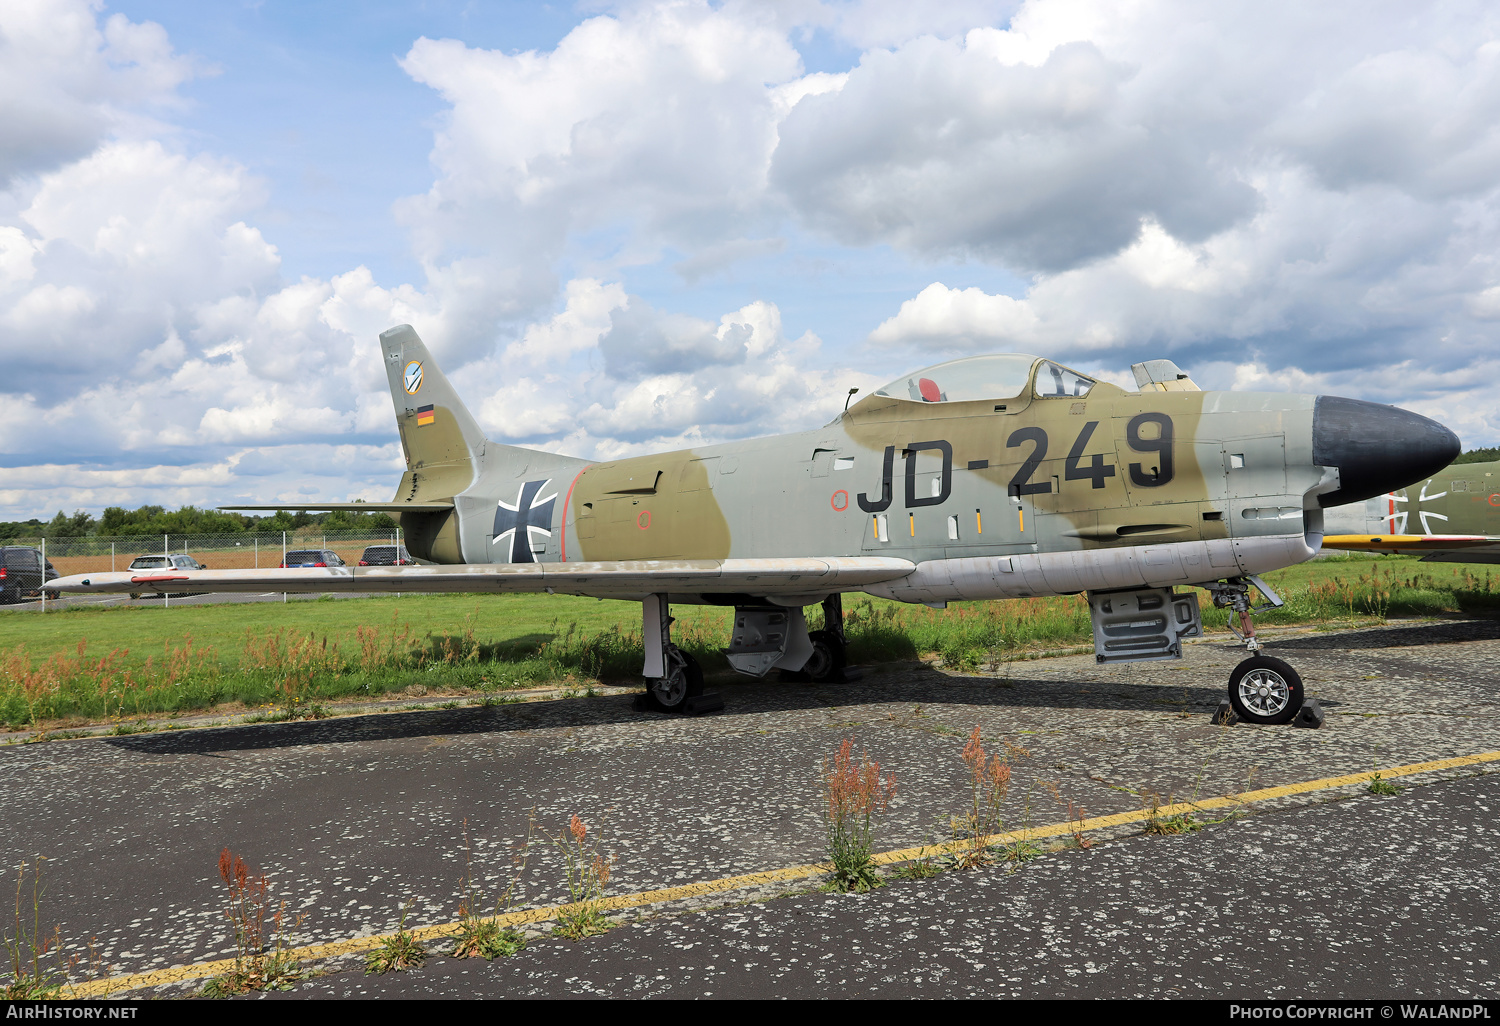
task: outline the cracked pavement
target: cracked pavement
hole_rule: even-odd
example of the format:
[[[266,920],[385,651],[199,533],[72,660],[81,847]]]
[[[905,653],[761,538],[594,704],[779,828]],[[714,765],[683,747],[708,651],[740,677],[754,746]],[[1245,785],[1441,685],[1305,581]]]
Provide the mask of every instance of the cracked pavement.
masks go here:
[[[1139,809],[1148,801],[1201,797],[1496,749],[1500,620],[1452,620],[1341,632],[1269,631],[1266,652],[1292,662],[1329,716],[1324,730],[1210,724],[1230,670],[1245,654],[1214,637],[1189,645],[1184,661],[1099,668],[1089,656],[1004,664],[993,674],[950,674],[914,663],[869,668],[840,686],[718,681],[726,712],[696,719],[633,712],[625,695],[65,741],[0,748],[0,775],[13,810],[0,837],[4,865],[46,855],[43,916],[76,952],[92,937],[114,973],[138,972],[233,954],[216,859],[225,845],[270,876],[274,895],[301,917],[294,944],[393,931],[406,904],[409,926],[453,921],[466,860],[490,897],[503,887],[526,836],[528,814],[554,835],[579,813],[617,857],[610,893],[624,893],[821,860],[817,767],[848,736],[899,778],[897,797],[877,836],[883,850],[948,838],[948,817],[968,800],[960,748],[977,722],[987,738],[1025,745],[1004,814],[1008,826],[1063,821],[1069,800],[1092,816]],[[575,944],[537,938],[524,954],[492,964],[436,958],[422,971],[367,978],[347,961],[288,995],[1061,996],[1296,996],[1395,992],[1415,996],[1495,996],[1495,777],[1468,772],[1421,778],[1390,799],[1344,790],[1283,799],[1187,837],[1115,839],[1006,868],[893,883],[872,896],[729,894],[719,910],[660,909],[604,936]],[[567,900],[560,861],[536,843],[518,891],[520,907]]]

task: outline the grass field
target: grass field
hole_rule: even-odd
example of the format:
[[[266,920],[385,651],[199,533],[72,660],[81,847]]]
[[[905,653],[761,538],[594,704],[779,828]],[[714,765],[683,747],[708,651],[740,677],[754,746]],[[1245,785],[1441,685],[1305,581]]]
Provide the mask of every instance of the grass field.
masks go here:
[[[328,701],[405,693],[488,694],[552,681],[636,681],[642,661],[638,604],[557,596],[437,596],[331,601],[135,607],[75,607],[45,614],[11,611],[0,615],[0,719],[12,726],[59,724],[223,707],[275,706],[283,716],[302,715]],[[1091,628],[1083,596],[953,604],[943,611],[848,595],[845,606],[851,661],[867,663],[935,656],[957,669],[1091,645]],[[1358,556],[1314,561],[1266,576],[1288,605],[1257,617],[1258,624],[1361,624],[1397,617],[1500,609],[1500,575],[1451,564],[1426,564],[1409,557]],[[728,667],[719,649],[727,642],[731,609],[675,605],[674,638],[712,673]],[[1203,596],[1206,629],[1223,631],[1224,615]]]

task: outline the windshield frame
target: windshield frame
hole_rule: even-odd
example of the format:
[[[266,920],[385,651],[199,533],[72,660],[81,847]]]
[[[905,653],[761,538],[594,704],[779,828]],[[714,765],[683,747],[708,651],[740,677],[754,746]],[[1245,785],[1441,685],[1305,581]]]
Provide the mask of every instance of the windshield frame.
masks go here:
[[[1035,399],[1067,399],[1078,400],[1086,398],[1099,383],[1099,379],[1081,373],[1053,360],[1041,358],[1032,370],[1031,393]],[[1059,389],[1063,389],[1066,376],[1071,375],[1073,379],[1073,392],[1042,392],[1041,388],[1043,371],[1050,369],[1053,380]],[[1078,387],[1082,381],[1088,385],[1079,392]]]

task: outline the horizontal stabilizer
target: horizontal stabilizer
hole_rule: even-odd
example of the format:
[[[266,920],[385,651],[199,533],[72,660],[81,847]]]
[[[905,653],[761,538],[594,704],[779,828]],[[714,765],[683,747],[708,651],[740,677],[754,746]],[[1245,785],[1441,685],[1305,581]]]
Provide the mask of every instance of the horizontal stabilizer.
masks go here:
[[[1376,535],[1345,534],[1324,537],[1323,548],[1421,556],[1426,562],[1444,562],[1493,564],[1500,563],[1500,536],[1434,535]]]
[[[350,511],[374,513],[417,512],[440,512],[454,509],[453,502],[386,502],[382,503],[368,502],[330,502],[305,504],[247,505],[220,506],[216,508],[225,511],[251,510],[258,511]]]
[[[1423,551],[1458,549],[1500,544],[1500,537],[1452,535],[1373,535],[1347,534],[1327,536],[1323,539],[1323,547],[1362,551],[1378,551],[1405,550],[1414,552]]]
[[[49,581],[49,589],[73,593],[198,593],[463,592],[486,593],[542,592],[632,599],[660,593],[683,595],[742,593],[763,596],[821,595],[836,590],[861,590],[864,586],[906,577],[915,567],[910,561],[889,557],[827,557],[705,560],[681,559],[562,563],[471,564],[185,571],[144,575],[119,572],[80,574]]]

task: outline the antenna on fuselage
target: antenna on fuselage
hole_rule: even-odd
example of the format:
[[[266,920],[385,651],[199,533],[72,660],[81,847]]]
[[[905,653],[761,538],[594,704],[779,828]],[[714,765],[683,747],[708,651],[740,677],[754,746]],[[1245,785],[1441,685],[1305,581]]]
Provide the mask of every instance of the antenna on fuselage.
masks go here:
[[[849,389],[845,405],[844,410],[846,413],[853,396],[859,391],[858,387]]]

